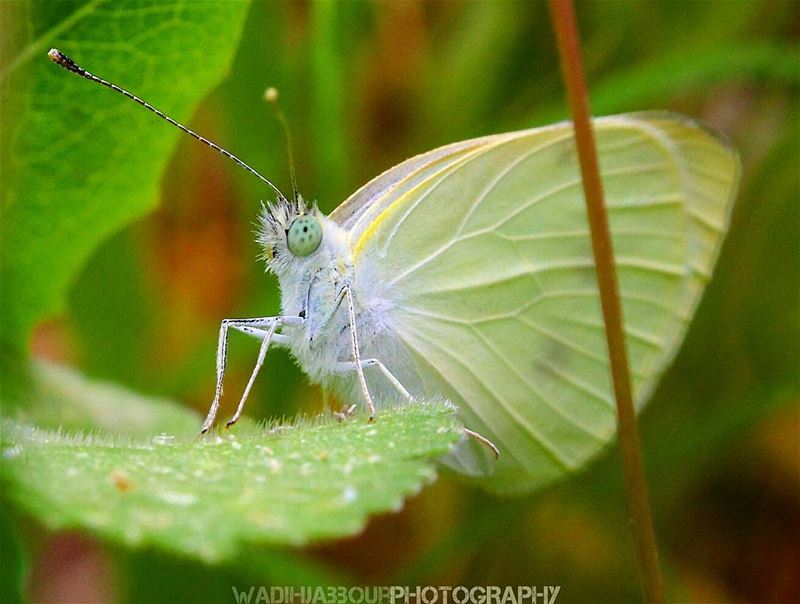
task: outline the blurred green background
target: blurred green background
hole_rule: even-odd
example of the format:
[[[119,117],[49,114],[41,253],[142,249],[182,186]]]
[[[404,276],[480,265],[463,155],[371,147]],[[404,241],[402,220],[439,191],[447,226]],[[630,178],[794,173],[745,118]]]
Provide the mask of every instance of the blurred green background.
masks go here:
[[[593,114],[598,115],[648,109],[669,109],[697,117],[729,137],[742,154],[743,176],[731,228],[716,271],[683,348],[642,417],[641,428],[662,565],[670,600],[701,602],[788,602],[800,600],[800,425],[798,421],[799,185],[800,4],[780,1],[577,2]],[[228,77],[199,106],[189,125],[235,153],[289,191],[285,141],[273,111],[262,99],[266,86],[276,86],[291,127],[299,190],[329,212],[368,179],[407,157],[456,140],[554,122],[567,116],[552,30],[545,2],[254,2],[247,15],[241,39],[230,37],[236,53]],[[89,375],[118,382],[140,392],[173,398],[204,412],[213,390],[213,364],[219,320],[223,317],[272,315],[278,310],[278,287],[257,259],[253,222],[265,192],[259,182],[189,138],[183,136],[162,177],[158,210],[108,238],[93,254],[70,289],[68,310],[37,326],[32,342],[33,354],[77,366]],[[562,585],[558,602],[634,601],[641,598],[617,452],[613,448],[571,480],[534,496],[513,500],[493,499],[445,474],[396,514],[374,518],[361,536],[297,551],[297,562],[280,571],[291,585],[307,567],[319,568],[341,583],[447,585]],[[258,560],[217,569],[150,551],[124,552],[78,534],[52,534],[30,523],[24,527],[33,601],[232,601],[230,586],[262,583]],[[321,408],[320,396],[284,353],[272,354],[247,408],[250,416],[269,417]],[[233,337],[227,385],[231,393],[243,389],[257,352],[257,343]],[[4,22],[25,23],[28,4],[5,2]],[[21,52],[4,26],[4,65]],[[151,58],[155,66],[174,60],[168,53]],[[96,104],[101,107],[110,94],[96,89]],[[106,74],[98,60],[87,68]],[[151,119],[153,131],[168,128]],[[131,103],[124,112],[144,112]],[[150,99],[168,113],[170,105]]]

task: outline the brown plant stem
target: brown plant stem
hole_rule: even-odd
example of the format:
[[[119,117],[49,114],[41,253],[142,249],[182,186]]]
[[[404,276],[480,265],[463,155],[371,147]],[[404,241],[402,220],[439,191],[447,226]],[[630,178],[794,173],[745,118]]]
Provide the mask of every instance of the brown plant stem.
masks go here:
[[[614,391],[617,407],[619,445],[624,469],[626,491],[638,557],[644,598],[647,603],[661,604],[664,600],[662,581],[659,569],[657,548],[650,510],[639,439],[636,423],[618,284],[615,268],[612,244],[599,170],[593,132],[590,124],[588,98],[581,58],[577,28],[572,0],[549,0],[551,16],[556,34],[561,66],[574,125],[576,143],[582,177],[610,361]]]

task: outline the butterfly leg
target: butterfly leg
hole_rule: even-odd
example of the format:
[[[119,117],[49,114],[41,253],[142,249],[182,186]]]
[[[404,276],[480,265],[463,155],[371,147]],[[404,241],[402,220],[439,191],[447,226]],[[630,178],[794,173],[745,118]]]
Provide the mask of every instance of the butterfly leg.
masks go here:
[[[465,434],[480,444],[485,446],[490,449],[493,453],[496,459],[499,459],[500,453],[497,447],[492,441],[476,432],[464,427],[463,430]]]
[[[268,317],[245,319],[224,319],[221,323],[218,342],[216,365],[216,380],[215,395],[207,415],[201,427],[201,434],[206,432],[213,426],[219,407],[220,400],[223,390],[223,381],[227,360],[228,330],[232,328],[257,337],[263,337],[253,332],[261,328],[266,327],[273,330],[282,325],[294,323],[302,323],[303,319],[298,317],[275,316],[277,317]]]
[[[349,286],[345,285],[342,289],[343,294],[347,301],[353,355],[358,376],[369,414],[369,421],[373,422],[375,414],[375,407],[368,389],[361,360],[356,325],[355,311],[352,293]]]
[[[366,367],[377,366],[393,386],[410,402],[414,400],[410,394],[401,383],[389,370],[382,362],[374,358],[361,360],[361,366]],[[500,454],[498,449],[492,441],[478,433],[467,428],[463,428],[464,433],[475,441],[491,450],[495,458],[499,458]],[[343,362],[338,365],[338,368],[343,371],[351,371],[356,369],[356,362]],[[341,415],[341,419],[347,418],[353,407]]]
[[[387,379],[404,398],[408,401],[413,401],[413,397],[411,395],[401,383],[389,370],[382,362],[375,358],[361,360],[361,367],[363,368],[376,366],[379,369]],[[338,368],[342,371],[349,371],[356,370],[357,366],[355,362],[343,362],[338,365]]]
[[[375,407],[365,379],[361,357],[356,324],[355,308],[352,293],[349,285],[343,285],[337,294],[333,303],[329,308],[327,312],[319,322],[309,327],[308,332],[309,342],[313,341],[315,334],[328,325],[339,308],[342,301],[346,300],[351,338],[352,353],[354,358],[353,367],[357,372],[362,391],[369,414],[369,421],[373,422],[375,415]]]
[[[243,332],[263,338],[256,364],[252,372],[249,380],[238,405],[235,413],[231,419],[226,423],[226,427],[230,427],[238,421],[257,375],[262,367],[270,344],[278,324],[275,320],[267,331],[248,327],[244,327],[240,328]]]
[[[343,422],[356,410],[357,406],[356,404],[353,404],[339,412],[333,412],[332,414],[339,422]]]

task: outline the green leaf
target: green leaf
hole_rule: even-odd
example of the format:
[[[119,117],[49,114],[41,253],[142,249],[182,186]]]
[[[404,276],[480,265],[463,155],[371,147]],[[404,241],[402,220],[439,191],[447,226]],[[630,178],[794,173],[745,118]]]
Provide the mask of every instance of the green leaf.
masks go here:
[[[144,397],[120,386],[104,382],[88,380],[79,373],[61,366],[41,362],[32,364],[33,387],[29,394],[28,404],[17,409],[16,420],[41,426],[71,431],[101,431],[136,436],[157,434],[162,432],[191,434],[199,429],[200,419],[196,414],[185,407],[168,400]]]
[[[26,20],[28,38],[0,76],[4,106],[2,258],[0,268],[5,303],[2,318],[2,349],[19,354],[34,323],[62,308],[66,291],[74,276],[101,241],[156,206],[158,185],[179,133],[144,110],[136,110],[128,100],[62,70],[47,59],[47,48],[56,46],[89,70],[132,90],[180,121],[187,119],[200,100],[224,77],[238,42],[248,3],[199,3],[173,0],[153,2],[106,2],[34,4],[20,19]]]
[[[4,496],[53,529],[79,528],[128,546],[153,545],[171,552],[219,563],[239,555],[248,543],[301,544],[360,532],[370,514],[400,509],[404,497],[417,491],[435,476],[434,462],[461,438],[461,429],[451,406],[440,403],[422,403],[385,409],[371,425],[359,415],[340,423],[329,416],[300,421],[293,426],[260,426],[244,422],[227,433],[197,437],[199,418],[163,403],[154,403],[108,386],[83,384],[64,370],[43,369],[57,401],[67,390],[73,401],[85,396],[85,411],[105,397],[105,411],[95,415],[99,425],[109,425],[116,411],[124,413],[117,421],[128,433],[74,432],[41,428],[15,418],[2,423],[2,475]],[[178,430],[146,438],[140,434],[154,426],[172,426]],[[139,422],[134,429],[131,422],[139,415]]]

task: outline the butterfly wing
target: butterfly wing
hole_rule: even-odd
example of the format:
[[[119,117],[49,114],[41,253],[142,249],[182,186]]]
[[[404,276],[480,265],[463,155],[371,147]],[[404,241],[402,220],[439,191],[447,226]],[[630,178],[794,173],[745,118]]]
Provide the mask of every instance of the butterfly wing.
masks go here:
[[[615,407],[590,238],[571,124],[566,124],[476,139],[429,152],[391,169],[361,189],[331,216],[349,229],[357,274],[368,275],[371,289],[387,300],[386,321],[406,351],[397,357],[406,366],[389,367],[397,375],[415,375],[422,393],[447,397],[461,408],[466,425],[493,440],[501,450],[501,460],[486,486],[497,491],[528,491],[574,471],[610,441],[615,431]],[[666,114],[633,114],[596,119],[594,125],[618,271],[636,403],[640,409],[679,345],[715,261],[738,183],[738,156],[712,133],[683,117]]]

